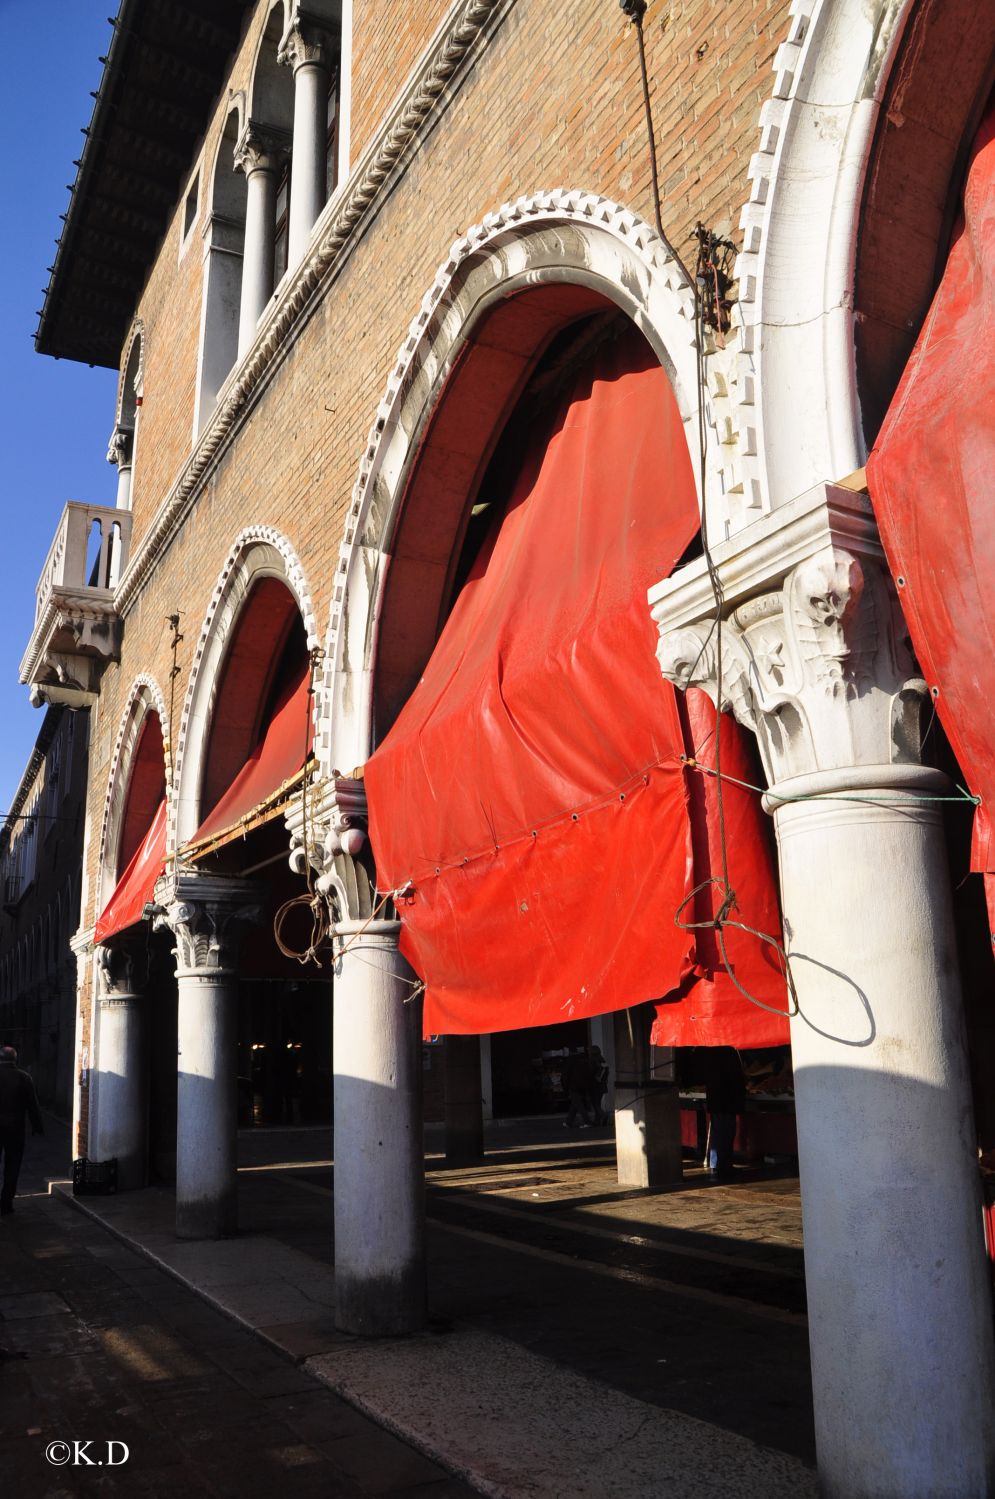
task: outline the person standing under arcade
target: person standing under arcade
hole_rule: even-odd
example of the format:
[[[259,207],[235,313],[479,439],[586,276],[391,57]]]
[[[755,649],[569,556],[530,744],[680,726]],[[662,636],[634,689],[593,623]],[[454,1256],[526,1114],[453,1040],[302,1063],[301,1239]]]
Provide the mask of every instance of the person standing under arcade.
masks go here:
[[[8,1216],[14,1212],[13,1204],[25,1145],[25,1119],[30,1118],[33,1134],[43,1134],[44,1128],[33,1082],[29,1074],[17,1067],[17,1053],[14,1046],[0,1046],[0,1152],[3,1156],[3,1184],[0,1193],[0,1216]]]

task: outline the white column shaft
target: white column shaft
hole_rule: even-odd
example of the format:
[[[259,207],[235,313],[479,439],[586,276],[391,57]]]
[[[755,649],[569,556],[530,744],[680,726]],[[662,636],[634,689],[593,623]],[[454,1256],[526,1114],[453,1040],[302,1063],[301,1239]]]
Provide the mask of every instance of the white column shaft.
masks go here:
[[[308,62],[297,67],[294,74],[295,92],[293,134],[293,166],[289,209],[288,262],[291,269],[299,263],[308,244],[313,226],[325,203],[328,72],[324,64]]]
[[[96,1125],[90,1153],[99,1161],[116,1158],[118,1162],[118,1187],[124,1190],[146,1185],[148,1158],[148,1035],[143,999],[136,995],[100,999],[98,1004]]]
[[[254,340],[257,324],[273,292],[274,270],[275,216],[277,177],[275,165],[253,167],[247,174],[246,217],[239,320],[238,357],[242,357]]]
[[[226,972],[208,974],[178,972],[178,1072],[177,1095],[176,1228],[179,1238],[220,1237],[234,1232],[237,1225],[237,978]]]
[[[124,510],[131,510],[131,492],[132,464],[130,460],[126,463],[119,462],[117,470],[116,508]]]
[[[334,1195],[336,1322],[343,1331],[366,1335],[397,1335],[418,1329],[425,1319],[424,1188],[421,1095],[421,1002],[412,998],[411,970],[397,949],[396,923],[388,934],[366,930],[339,958],[335,967],[333,1037],[334,1072]]]
[[[782,805],[776,813],[785,919],[801,1013],[791,1021],[803,1202],[805,1251],[820,1489],[827,1499],[924,1499],[989,1495],[993,1452],[991,1295],[984,1253],[969,1079],[942,828],[938,809],[819,801]],[[896,795],[860,789],[860,797]]]

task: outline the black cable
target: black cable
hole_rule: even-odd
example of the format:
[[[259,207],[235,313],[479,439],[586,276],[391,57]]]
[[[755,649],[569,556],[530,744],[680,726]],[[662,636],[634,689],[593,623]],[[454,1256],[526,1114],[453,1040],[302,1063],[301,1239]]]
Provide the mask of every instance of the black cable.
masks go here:
[[[683,260],[669,239],[663,227],[654,123],[653,119],[643,29],[643,22],[648,0],[619,0],[620,8],[628,16],[636,30],[649,152],[654,216],[656,230],[668,253],[679,267],[689,289],[695,294],[695,284]]]

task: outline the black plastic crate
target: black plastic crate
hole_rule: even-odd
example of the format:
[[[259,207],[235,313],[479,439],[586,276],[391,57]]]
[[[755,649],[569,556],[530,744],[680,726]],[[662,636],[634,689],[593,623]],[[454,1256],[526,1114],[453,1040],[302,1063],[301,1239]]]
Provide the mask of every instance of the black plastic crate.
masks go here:
[[[116,1158],[100,1162],[94,1161],[84,1158],[79,1158],[73,1161],[73,1196],[94,1195],[109,1195],[117,1192],[117,1170],[118,1164]]]

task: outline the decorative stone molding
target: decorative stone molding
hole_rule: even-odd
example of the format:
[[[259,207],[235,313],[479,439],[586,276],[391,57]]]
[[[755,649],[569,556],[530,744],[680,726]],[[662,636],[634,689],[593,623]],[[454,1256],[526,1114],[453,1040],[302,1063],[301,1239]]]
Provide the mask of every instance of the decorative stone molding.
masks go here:
[[[368,840],[368,817],[365,785],[361,779],[337,776],[310,789],[307,800],[306,819],[304,801],[296,802],[284,818],[291,842],[290,865],[298,874],[305,874],[308,864],[317,874],[316,889],[327,901],[333,927],[371,920],[377,901],[375,872]],[[373,925],[378,930],[383,923],[396,920],[392,903],[388,902]]]
[[[277,171],[290,152],[292,142],[290,133],[277,127],[265,125],[250,118],[247,123],[234,149],[233,157],[235,170],[243,172],[247,177],[257,170]]]
[[[280,42],[277,54],[278,63],[292,68],[295,73],[302,66],[329,66],[332,48],[327,26],[320,18],[312,18],[304,11],[298,10],[291,21]]]
[[[298,603],[307,637],[308,650],[315,650],[320,642],[310,587],[296,552],[289,540],[273,527],[258,525],[241,530],[232,545],[214,587],[190,665],[187,690],[179,722],[176,759],[176,799],[169,809],[168,848],[175,849],[194,832],[205,742],[228,644],[244,601],[255,582],[264,577],[275,577],[284,582]],[[318,717],[321,680],[315,683],[315,713]]]
[[[158,715],[163,739],[165,779],[168,803],[172,781],[172,757],[169,715],[164,695],[155,678],[146,673],[139,673],[132,682],[115,740],[104,798],[98,858],[98,891],[101,908],[112,892],[115,883],[116,861],[127,788],[135,756],[146,716],[152,710]]]
[[[116,427],[124,427],[130,432],[130,426],[124,422],[125,407],[129,402],[142,401],[144,381],[145,345],[145,326],[142,318],[134,318],[124,348],[118,385],[115,414]],[[135,365],[131,392],[127,388],[127,380],[129,369],[132,365],[136,344],[138,352],[137,364]]]
[[[200,978],[210,981],[235,976],[241,926],[258,922],[262,915],[259,885],[241,878],[181,874],[170,883],[164,879],[156,893],[162,911],[155,919],[156,929],[169,929],[176,939],[175,952],[178,978]]]
[[[381,562],[391,538],[403,485],[427,411],[455,363],[476,320],[514,285],[576,279],[594,283],[631,316],[657,352],[671,379],[692,454],[697,451],[697,385],[694,299],[678,266],[651,225],[621,205],[594,193],[561,189],[518,198],[488,214],[450,247],[398,353],[364,450],[347,517],[335,575],[325,657],[324,701],[328,712],[315,745],[326,775],[334,764],[361,764],[369,750],[369,703],[360,704],[353,687],[359,678],[368,690],[372,663],[367,658],[383,572]],[[717,470],[723,459],[713,450],[708,459]]]
[[[775,54],[773,93],[761,109],[759,146],[749,165],[750,192],[740,218],[744,245],[735,267],[740,290],[732,319],[738,335],[738,462],[746,505],[743,523],[807,491],[814,484],[858,469],[866,455],[855,377],[854,349],[853,270],[865,173],[893,55],[915,0],[792,0],[787,37]],[[808,415],[800,430],[798,410]]]
[[[138,991],[136,980],[135,952],[133,945],[127,942],[117,942],[112,945],[101,943],[95,949],[96,964],[99,981],[99,1002],[104,1003],[126,1000],[134,997]]]
[[[116,426],[110,438],[106,458],[107,462],[120,469],[131,465],[132,457],[133,430],[122,426]]]
[[[833,486],[821,486],[781,513],[747,529],[712,552],[724,597],[718,626],[704,558],[650,591],[651,610],[660,634],[657,653],[663,676],[683,690],[692,685],[704,689],[721,710],[730,711],[756,734],[767,778],[774,791],[799,777],[863,767],[919,766],[921,749],[920,716],[928,692],[912,661],[902,619],[865,496]]]
[[[249,406],[276,369],[317,297],[375,216],[426,127],[452,103],[474,58],[511,9],[516,0],[463,0],[443,27],[341,191],[333,196],[319,220],[312,246],[262,319],[256,338],[223,387],[216,410],[181,473],[132,556],[115,597],[123,617],[131,610],[159,558],[170,544]]]

